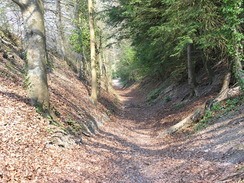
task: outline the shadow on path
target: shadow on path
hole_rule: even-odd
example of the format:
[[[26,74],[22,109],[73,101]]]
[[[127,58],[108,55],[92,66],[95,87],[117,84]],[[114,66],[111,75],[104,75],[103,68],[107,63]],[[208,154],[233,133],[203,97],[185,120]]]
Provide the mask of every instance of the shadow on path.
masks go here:
[[[102,157],[108,160],[111,171],[106,177],[111,182],[140,182],[144,183],[159,182],[192,182],[201,180],[204,182],[212,182],[219,179],[226,172],[230,171],[230,168],[243,162],[243,158],[239,158],[238,161],[231,161],[229,151],[223,151],[220,149],[228,144],[227,140],[222,139],[226,137],[236,142],[243,138],[243,123],[239,125],[233,126],[234,122],[227,123],[219,127],[219,132],[212,136],[211,131],[204,131],[189,138],[179,138],[173,136],[163,139],[156,139],[153,135],[154,128],[153,124],[157,123],[156,118],[148,115],[147,111],[151,108],[146,106],[137,89],[133,88],[127,89],[117,88],[122,107],[121,115],[117,117],[116,121],[109,123],[96,135],[96,139],[89,139],[85,143],[87,150],[94,154]],[[231,126],[232,133],[228,133]],[[177,115],[172,111],[171,115]],[[244,152],[242,149],[239,154]]]

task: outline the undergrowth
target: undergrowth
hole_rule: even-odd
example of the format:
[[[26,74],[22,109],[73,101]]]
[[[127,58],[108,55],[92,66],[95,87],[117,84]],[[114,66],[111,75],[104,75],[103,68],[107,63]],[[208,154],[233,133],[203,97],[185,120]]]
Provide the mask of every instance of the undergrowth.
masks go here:
[[[201,130],[206,129],[209,125],[213,124],[216,120],[222,117],[227,116],[232,112],[239,110],[244,101],[244,97],[243,96],[239,96],[239,97],[227,99],[227,100],[216,103],[212,106],[211,110],[206,110],[204,115],[202,119],[197,123],[192,133],[196,133]]]
[[[146,98],[148,102],[149,100],[149,102],[155,99],[160,95],[161,89],[162,88],[157,88],[155,89],[148,94]]]
[[[70,132],[71,133],[76,135],[80,135],[82,133],[83,129],[82,125],[80,125],[80,123],[78,121],[74,120],[70,117],[68,117],[68,120],[66,122],[68,126],[68,128]]]
[[[157,101],[158,99],[162,97],[162,94],[163,90],[165,87],[166,86],[162,85],[161,86],[151,91],[146,97],[146,99],[149,104],[150,105],[151,105]],[[171,102],[171,97],[169,96],[168,95],[165,99],[165,103],[169,102],[170,100]]]
[[[71,116],[68,116],[65,125],[59,124],[61,123],[57,120],[55,120],[47,113],[48,112],[44,110],[41,105],[35,105],[36,112],[40,114],[43,117],[48,119],[50,123],[50,125],[56,126],[57,127],[64,132],[68,134],[76,135],[80,135],[81,134],[83,130],[83,126],[77,121],[72,119]],[[55,109],[53,109],[53,111],[56,116],[60,116],[60,113]],[[52,130],[48,128],[47,130],[51,132],[52,132]]]
[[[182,103],[177,103],[179,104],[175,104],[174,107],[177,111],[178,110],[184,107],[185,107],[186,104]]]

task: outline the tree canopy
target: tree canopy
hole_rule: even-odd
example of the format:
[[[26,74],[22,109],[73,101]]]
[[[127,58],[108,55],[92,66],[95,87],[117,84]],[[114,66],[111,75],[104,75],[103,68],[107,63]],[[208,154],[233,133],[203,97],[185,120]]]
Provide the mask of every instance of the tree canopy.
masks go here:
[[[225,59],[229,56],[230,46],[237,43],[230,43],[231,36],[234,26],[238,31],[238,43],[243,37],[243,27],[241,27],[243,11],[243,5],[241,1],[216,0],[217,1],[205,0],[198,1],[196,0],[176,0],[172,1],[162,0],[158,1],[152,0],[118,0],[117,3],[114,3],[108,7],[107,12],[109,16],[108,22],[114,26],[119,26],[119,34],[118,39],[123,39],[127,38],[131,40],[133,48],[135,52],[134,56],[131,60],[130,65],[136,65],[136,67],[131,66],[126,69],[133,69],[136,68],[136,72],[143,76],[158,74],[162,79],[166,77],[171,76],[178,79],[186,75],[186,52],[187,44],[193,44],[194,48],[191,54],[195,57],[194,61],[198,68],[205,64],[212,66],[221,60]],[[128,79],[123,77],[123,75],[119,75],[124,79]],[[120,63],[121,67],[125,65]],[[129,72],[133,74],[135,72]]]

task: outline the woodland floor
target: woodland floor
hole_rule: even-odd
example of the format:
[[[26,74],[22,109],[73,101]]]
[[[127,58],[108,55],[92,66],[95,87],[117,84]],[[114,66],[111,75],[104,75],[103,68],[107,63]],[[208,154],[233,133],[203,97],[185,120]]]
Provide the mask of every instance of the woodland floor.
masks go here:
[[[174,183],[217,182],[226,178],[231,181],[221,181],[225,182],[243,182],[244,158],[244,105],[240,106],[240,109],[229,113],[204,130],[187,137],[185,132],[178,133],[164,138],[156,138],[158,134],[186,116],[206,100],[206,96],[198,99],[177,111],[170,102],[166,105],[150,106],[146,105],[144,98],[139,90],[135,85],[127,89],[121,89],[118,85],[116,91],[120,105],[117,109],[109,108],[113,114],[111,120],[107,120],[97,133],[89,137],[76,138],[76,143],[70,139],[71,135],[59,135],[61,143],[50,143],[57,133],[52,132],[60,129],[49,124],[49,120],[41,117],[33,106],[29,106],[29,100],[21,83],[22,78],[6,69],[6,65],[10,63],[0,55],[1,60],[0,67],[1,71],[0,84],[0,182],[26,182],[87,183]],[[65,122],[69,117],[81,122],[90,118],[95,120],[95,116],[103,118],[100,109],[112,104],[105,98],[101,99],[98,109],[90,104],[88,94],[88,89],[69,71],[56,67],[56,70],[52,71],[49,77],[50,81],[51,101],[57,110],[61,113],[60,120]],[[235,177],[230,180],[231,176]]]

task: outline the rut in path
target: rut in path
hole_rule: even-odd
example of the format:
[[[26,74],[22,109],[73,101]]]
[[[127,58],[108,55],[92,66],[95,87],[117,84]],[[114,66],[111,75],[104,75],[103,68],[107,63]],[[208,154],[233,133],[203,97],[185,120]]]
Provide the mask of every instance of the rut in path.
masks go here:
[[[153,126],[156,122],[154,116],[148,114],[153,114],[150,107],[145,106],[139,94],[133,89],[128,90],[117,90],[123,109],[113,122],[108,122],[100,132],[94,141],[86,144],[88,150],[95,155],[101,155],[105,158],[102,166],[104,170],[102,182],[128,182],[137,183],[180,182],[213,182],[230,173],[236,170],[240,163],[238,162],[229,162],[226,153],[220,149],[226,144],[218,143],[214,144],[216,138],[211,137],[210,132],[205,132],[187,139],[183,138],[170,137],[163,139],[155,139]],[[238,135],[239,126],[234,129],[234,135]],[[215,132],[217,136],[224,132],[220,130],[219,133]]]

